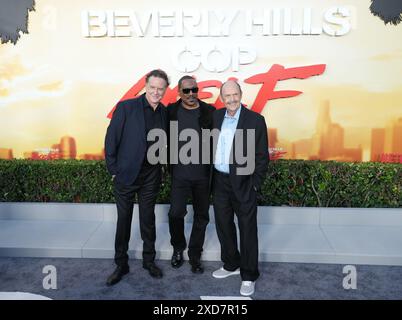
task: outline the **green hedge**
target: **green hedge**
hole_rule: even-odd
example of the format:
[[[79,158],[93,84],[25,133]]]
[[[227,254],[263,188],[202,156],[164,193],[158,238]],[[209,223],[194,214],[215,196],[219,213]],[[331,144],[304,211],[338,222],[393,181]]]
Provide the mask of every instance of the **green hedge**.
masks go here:
[[[259,205],[280,206],[337,207],[401,207],[402,201],[401,183],[402,179],[402,164],[366,163],[346,163],[326,161],[279,160],[270,162],[269,168],[259,201]],[[103,161],[54,160],[50,161],[13,160],[0,160],[0,202],[72,202],[95,203],[114,203],[112,183]],[[169,203],[170,184],[169,177],[165,175],[157,203]]]

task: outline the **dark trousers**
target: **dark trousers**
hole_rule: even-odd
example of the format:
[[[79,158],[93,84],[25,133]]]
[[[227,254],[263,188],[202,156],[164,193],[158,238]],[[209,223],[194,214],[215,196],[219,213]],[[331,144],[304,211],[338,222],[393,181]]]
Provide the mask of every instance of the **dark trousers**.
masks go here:
[[[171,243],[175,251],[183,251],[186,247],[186,241],[184,231],[184,218],[187,213],[186,206],[188,197],[191,195],[192,197],[194,213],[192,229],[188,249],[189,247],[188,253],[190,261],[195,261],[200,259],[204,243],[206,228],[209,221],[209,182],[208,178],[200,180],[190,181],[192,180],[177,179],[173,177],[171,189],[171,206],[169,212],[169,227],[171,238]]]
[[[259,277],[258,264],[258,246],[257,223],[257,201],[255,192],[251,192],[251,198],[245,202],[239,202],[234,194],[229,177],[229,175],[221,174],[214,170],[213,191],[213,204],[215,215],[216,228],[221,247],[221,258],[224,264],[224,268],[229,271],[233,271],[240,266],[241,277],[243,281],[254,281]],[[240,253],[238,249],[236,226],[234,220],[234,212],[237,217],[240,236]]]
[[[129,258],[127,254],[128,250],[131,231],[131,226],[135,193],[137,193],[138,197],[140,231],[143,242],[143,264],[147,264],[154,261],[156,252],[155,247],[156,232],[155,227],[155,213],[154,211],[156,199],[159,191],[161,178],[161,170],[159,166],[155,166],[146,170],[146,172],[141,172],[133,185],[126,186],[115,182],[114,187],[118,218],[117,221],[115,243],[115,262],[119,267],[127,264]]]

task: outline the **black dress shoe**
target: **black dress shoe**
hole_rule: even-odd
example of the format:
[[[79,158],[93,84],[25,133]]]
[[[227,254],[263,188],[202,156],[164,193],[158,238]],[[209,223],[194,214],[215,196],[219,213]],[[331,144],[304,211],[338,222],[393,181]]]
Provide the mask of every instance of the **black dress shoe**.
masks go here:
[[[144,269],[148,270],[150,275],[155,278],[162,278],[163,276],[163,274],[160,268],[155,265],[155,263],[147,263],[149,264],[144,264],[143,267]]]
[[[204,271],[204,269],[200,261],[199,260],[197,261],[190,261],[191,267],[191,271],[194,273],[198,274],[202,274]]]
[[[129,266],[127,265],[125,266],[117,266],[113,273],[108,277],[107,282],[106,281],[107,286],[111,286],[119,282],[122,278],[122,277],[128,273],[129,273]]]
[[[171,264],[173,268],[178,268],[182,266],[184,262],[183,253],[183,251],[174,251],[171,260]]]

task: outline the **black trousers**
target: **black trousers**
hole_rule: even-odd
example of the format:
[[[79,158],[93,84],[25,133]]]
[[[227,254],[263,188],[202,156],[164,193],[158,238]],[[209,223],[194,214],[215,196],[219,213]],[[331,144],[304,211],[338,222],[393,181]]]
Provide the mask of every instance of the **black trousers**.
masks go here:
[[[154,262],[156,252],[155,247],[156,232],[155,225],[155,211],[154,213],[156,199],[159,191],[161,179],[161,171],[160,166],[154,166],[141,172],[133,185],[126,186],[115,182],[114,187],[118,218],[117,221],[115,241],[115,262],[119,267],[127,264],[129,258],[127,254],[131,232],[131,227],[135,194],[136,192],[138,196],[140,231],[143,242],[143,265]]]
[[[209,179],[196,180],[178,179],[173,176],[171,190],[171,204],[169,212],[169,227],[171,238],[171,243],[175,251],[183,251],[186,247],[186,241],[184,231],[184,218],[187,213],[186,206],[188,197],[191,195],[192,197],[194,213],[192,229],[188,249],[189,247],[188,253],[190,261],[195,261],[200,259],[203,250],[206,228],[209,221]]]
[[[239,202],[234,194],[229,177],[229,175],[219,173],[214,170],[213,193],[213,204],[215,215],[216,228],[221,247],[221,258],[224,264],[224,268],[229,271],[233,271],[240,266],[241,277],[243,281],[254,281],[259,277],[258,264],[258,246],[257,223],[257,201],[256,192],[251,192],[251,198],[245,202]],[[236,226],[234,220],[234,213],[237,217],[240,237],[240,253],[238,249]]]

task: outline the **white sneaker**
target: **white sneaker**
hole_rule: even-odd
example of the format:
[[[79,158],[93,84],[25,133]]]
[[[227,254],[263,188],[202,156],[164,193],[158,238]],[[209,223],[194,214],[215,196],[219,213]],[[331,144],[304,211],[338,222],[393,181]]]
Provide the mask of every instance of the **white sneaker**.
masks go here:
[[[253,294],[254,294],[255,288],[255,282],[253,281],[242,281],[240,290],[240,294],[244,296],[249,296]]]
[[[215,278],[225,278],[234,275],[238,275],[240,274],[240,270],[239,268],[233,271],[231,271],[225,270],[222,266],[221,268],[213,272],[212,275]]]

